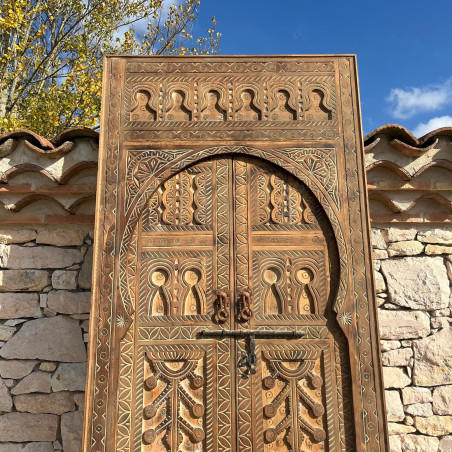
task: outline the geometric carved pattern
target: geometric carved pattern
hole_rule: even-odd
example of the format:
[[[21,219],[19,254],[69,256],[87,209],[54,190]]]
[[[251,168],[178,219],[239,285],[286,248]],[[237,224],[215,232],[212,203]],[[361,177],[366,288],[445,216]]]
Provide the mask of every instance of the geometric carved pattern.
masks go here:
[[[232,452],[308,450],[386,452],[381,376],[378,351],[365,198],[354,59],[349,56],[293,57],[126,58],[112,57],[107,60],[106,103],[101,154],[99,212],[97,218],[95,279],[93,285],[95,313],[91,327],[89,386],[83,452],[145,451],[228,451]],[[252,348],[243,338],[200,336],[202,330],[218,331],[222,329],[246,334],[246,330],[257,330],[254,361],[247,378],[242,378],[236,362]],[[302,339],[265,339],[260,332],[304,332]],[[237,303],[246,299],[252,314],[238,321]],[[225,300],[221,325],[214,319],[219,292]]]
[[[301,207],[303,201],[299,192],[291,187],[283,180],[274,174],[269,177],[263,173],[256,174],[258,189],[258,212],[260,223],[265,224],[271,220],[274,224],[296,224],[302,222],[308,223],[312,222],[310,209],[306,206],[303,210]]]
[[[253,256],[253,283],[255,294],[254,308],[257,320],[265,320],[290,319],[294,321],[302,319],[298,316],[307,316],[311,318],[324,316],[328,295],[326,283],[326,277],[327,271],[324,251],[307,251],[301,250],[297,251],[289,250],[271,252],[265,251],[254,251]]]
[[[264,313],[268,315],[289,314],[308,314],[314,312],[314,298],[311,287],[311,283],[314,283],[314,273],[308,268],[288,257],[284,262],[280,259],[269,258],[265,261],[261,261],[262,269],[261,277],[265,287],[262,299],[264,306]]]
[[[145,391],[145,407],[143,411],[143,441],[145,445],[150,445],[144,450],[161,451],[195,451],[204,449],[202,443],[205,438],[204,425],[203,419],[205,414],[204,371],[203,352],[199,350],[163,350],[147,352],[151,372],[144,381]]]
[[[190,173],[189,172],[179,173],[164,183],[163,187],[155,192],[149,201],[148,206],[144,214],[143,223],[143,230],[148,231],[153,230],[153,226],[164,227],[179,226],[198,227],[211,226],[211,193],[212,178],[211,169],[207,167],[199,172],[196,169]]]
[[[324,429],[324,416],[325,412],[324,397],[322,393],[323,378],[319,375],[323,374],[320,358],[321,350],[311,350],[307,352],[302,350],[267,350],[262,353],[265,364],[263,373],[264,435],[267,446],[266,450],[325,450],[324,440],[326,439],[326,433]]]
[[[154,253],[143,253],[142,269],[140,288],[140,306],[139,311],[143,322],[152,321],[154,317],[172,317],[206,315],[208,311],[206,296],[212,291],[206,288],[212,286],[211,257],[207,256],[191,256],[186,253]]]

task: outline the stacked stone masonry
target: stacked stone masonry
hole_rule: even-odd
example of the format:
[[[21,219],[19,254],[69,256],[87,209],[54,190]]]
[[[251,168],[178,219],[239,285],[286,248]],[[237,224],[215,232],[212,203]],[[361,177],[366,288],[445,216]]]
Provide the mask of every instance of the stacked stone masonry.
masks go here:
[[[88,129],[72,129],[50,141],[27,131],[18,131],[0,136],[0,452],[80,452],[81,444],[89,319],[98,136]],[[366,159],[382,352],[391,452],[452,452],[452,447],[452,187],[452,129],[439,129],[418,140],[402,127],[390,125],[375,130],[365,138]]]

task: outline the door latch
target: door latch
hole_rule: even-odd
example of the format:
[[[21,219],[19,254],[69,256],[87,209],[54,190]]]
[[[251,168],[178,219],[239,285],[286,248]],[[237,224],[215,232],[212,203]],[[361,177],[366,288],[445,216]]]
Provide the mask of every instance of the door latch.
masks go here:
[[[302,331],[272,331],[250,330],[219,330],[217,331],[203,330],[199,333],[199,337],[204,338],[243,338],[248,339],[247,349],[243,352],[237,364],[239,369],[242,370],[242,374],[246,377],[250,374],[256,374],[257,357],[255,351],[255,339],[295,339],[304,337],[306,333]]]

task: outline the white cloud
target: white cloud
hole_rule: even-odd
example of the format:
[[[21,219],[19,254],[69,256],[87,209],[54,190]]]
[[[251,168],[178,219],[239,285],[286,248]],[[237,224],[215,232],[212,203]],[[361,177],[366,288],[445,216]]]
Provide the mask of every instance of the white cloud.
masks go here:
[[[439,128],[446,127],[452,127],[452,116],[445,115],[440,117],[435,117],[431,119],[426,123],[419,123],[412,132],[417,137],[421,137],[429,132]]]
[[[159,15],[160,19],[160,24],[162,27],[168,17],[169,12],[172,5],[178,6],[182,4],[183,0],[164,0],[161,6]],[[150,18],[142,18],[133,23],[134,28],[136,33],[139,35],[147,32],[147,28],[149,23],[154,19]],[[130,26],[129,25],[118,28],[115,32],[113,36],[113,41],[118,37],[121,41],[124,37],[124,33],[128,30]],[[134,18],[130,18],[130,20],[134,20]]]
[[[406,119],[420,113],[440,110],[442,108],[447,105],[452,104],[452,78],[449,78],[443,85],[433,85],[421,87],[413,87],[405,89],[397,88],[391,89],[390,93],[386,100],[391,104],[391,113],[395,118]]]

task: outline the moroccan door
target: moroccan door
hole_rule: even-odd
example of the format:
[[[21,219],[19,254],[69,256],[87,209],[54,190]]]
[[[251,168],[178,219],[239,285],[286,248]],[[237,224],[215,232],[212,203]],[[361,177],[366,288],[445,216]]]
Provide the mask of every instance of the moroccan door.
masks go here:
[[[302,183],[281,169],[262,160],[241,156],[223,156],[198,162],[170,177],[151,194],[139,221],[136,236],[139,273],[135,276],[136,310],[138,315],[134,379],[134,451],[337,451],[353,438],[353,428],[345,425],[350,399],[342,400],[343,384],[341,374],[346,368],[344,343],[332,316],[331,297],[337,282],[337,250],[329,244],[331,229],[319,204]],[[218,330],[222,331],[223,337],[203,337]],[[244,337],[230,337],[231,331],[241,331]],[[273,337],[272,332],[289,333],[286,337]],[[293,331],[305,334],[300,338],[290,337]],[[254,337],[250,330],[258,335],[265,331],[268,337]]]
[[[350,56],[106,57],[99,161],[90,352],[83,447],[83,452],[301,452],[384,452],[388,450],[367,207],[355,58]]]

